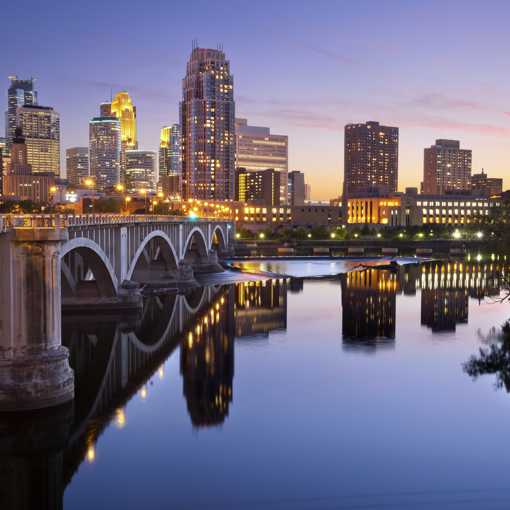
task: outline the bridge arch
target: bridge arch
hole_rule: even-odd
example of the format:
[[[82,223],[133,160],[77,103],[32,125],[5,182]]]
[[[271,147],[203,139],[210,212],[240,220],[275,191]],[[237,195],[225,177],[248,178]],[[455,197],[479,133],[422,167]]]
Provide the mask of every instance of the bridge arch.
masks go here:
[[[165,242],[161,245],[169,251],[163,254],[166,259],[167,265],[176,268],[179,260],[177,253],[170,239],[166,233],[160,230],[154,230],[147,235],[139,246],[130,262],[126,277],[129,281],[133,277],[137,264],[142,256],[144,251],[150,242],[157,239],[160,239]]]
[[[106,254],[98,244],[90,239],[82,237],[77,237],[66,242],[62,247],[60,251],[60,259],[62,268],[61,273],[61,279],[64,292],[69,291],[73,294],[77,291],[77,283],[74,277],[73,271],[66,262],[66,256],[70,255],[74,252],[80,255],[83,261],[92,272],[94,276],[98,291],[101,296],[114,297],[117,293],[119,283],[112,265]]]
[[[212,249],[216,247],[221,251],[225,251],[227,247],[227,241],[225,237],[225,234],[223,230],[220,225],[216,225],[211,233],[211,237],[210,244],[209,248]]]
[[[189,233],[184,244],[182,251],[182,259],[193,259],[199,257],[207,257],[208,253],[208,242],[202,230],[198,227],[194,227]]]

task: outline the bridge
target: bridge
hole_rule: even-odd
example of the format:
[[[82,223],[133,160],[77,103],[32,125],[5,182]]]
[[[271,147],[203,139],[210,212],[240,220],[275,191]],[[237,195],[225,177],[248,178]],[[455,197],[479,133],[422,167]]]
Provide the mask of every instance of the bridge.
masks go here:
[[[139,284],[163,284],[177,289],[196,285],[194,274],[221,270],[217,259],[229,252],[234,236],[232,222],[216,219],[192,220],[188,218],[150,215],[85,215],[79,216],[49,215],[9,215],[0,217],[0,260],[4,266],[0,278],[0,410],[14,410],[43,408],[65,402],[73,398],[73,375],[68,363],[68,351],[61,345],[61,305],[68,303],[76,307],[116,305],[126,307],[141,305]]]

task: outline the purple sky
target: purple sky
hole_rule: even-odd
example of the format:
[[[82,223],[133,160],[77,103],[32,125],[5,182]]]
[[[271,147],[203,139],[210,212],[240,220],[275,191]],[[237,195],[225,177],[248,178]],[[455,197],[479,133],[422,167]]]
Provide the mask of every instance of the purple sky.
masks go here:
[[[289,134],[290,168],[305,171],[314,199],[326,199],[339,194],[343,168],[343,127],[346,123],[373,120],[400,127],[399,188],[418,186],[422,177],[423,149],[437,138],[460,138],[462,146],[473,150],[474,171],[484,167],[491,175],[505,177],[505,186],[510,186],[510,68],[508,64],[510,3],[503,1],[399,1],[393,0],[319,1],[201,1],[180,2],[86,1],[74,6],[67,0],[11,2],[5,12],[10,22],[2,23],[0,73],[4,80],[4,110],[6,106],[7,75],[36,76],[40,104],[54,106],[61,114],[62,148],[88,144],[88,120],[98,112],[98,104],[120,89],[128,89],[137,107],[140,148],[156,150],[161,126],[177,121],[181,84],[193,38],[202,46],[214,47],[221,42],[232,64],[237,115],[247,117],[252,124],[268,125],[275,133]]]

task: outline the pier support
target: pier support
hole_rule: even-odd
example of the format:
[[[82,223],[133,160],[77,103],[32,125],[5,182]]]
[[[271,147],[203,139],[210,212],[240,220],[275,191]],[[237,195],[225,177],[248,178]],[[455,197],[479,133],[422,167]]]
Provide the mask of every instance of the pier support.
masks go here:
[[[57,405],[71,400],[74,395],[73,374],[68,362],[68,351],[61,343],[61,294],[59,249],[67,237],[67,231],[56,227],[42,228],[20,227],[2,235],[0,241],[0,258],[3,266],[2,270],[0,294],[2,305],[0,312],[0,411],[16,411],[37,409]]]

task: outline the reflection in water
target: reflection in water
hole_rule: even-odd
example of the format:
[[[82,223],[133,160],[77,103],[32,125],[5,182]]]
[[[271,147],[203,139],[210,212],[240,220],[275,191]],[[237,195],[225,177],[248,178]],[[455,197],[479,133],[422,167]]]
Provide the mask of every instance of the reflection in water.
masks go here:
[[[200,427],[221,424],[228,415],[229,404],[232,400],[232,390],[234,371],[234,336],[232,287],[228,287],[221,292],[210,307],[198,316],[194,324],[186,331],[180,352],[181,356],[181,373],[183,377],[183,392],[187,402],[188,412],[194,426]]]
[[[287,282],[284,278],[279,280],[255,281],[245,282],[236,286],[235,291],[235,334],[237,338],[259,336],[267,336],[271,331],[286,330],[287,324]]]
[[[396,295],[398,282],[396,273],[383,270],[368,269],[361,271],[356,271],[341,276],[342,294],[342,333],[344,342],[395,340]]]
[[[61,508],[63,488],[68,485],[82,462],[98,462],[97,440],[109,424],[119,429],[130,426],[125,406],[134,395],[147,398],[153,381],[164,377],[163,362],[179,347],[183,391],[191,424],[195,427],[218,426],[227,419],[233,401],[235,338],[269,336],[271,332],[285,330],[287,326],[288,290],[297,294],[303,291],[304,279],[275,279],[261,282],[252,281],[230,286],[197,289],[187,296],[175,295],[153,296],[145,301],[140,317],[63,317],[63,343],[70,349],[70,361],[75,373],[76,399],[70,409],[24,416],[20,419],[0,417],[0,502],[2,508],[16,507]],[[395,345],[397,293],[421,298],[421,323],[433,331],[454,330],[457,323],[468,321],[468,300],[498,295],[506,269],[496,264],[433,263],[420,266],[408,266],[395,271],[369,269],[350,273],[340,278],[343,347]],[[510,341],[506,338],[491,345],[465,366],[467,373],[474,377],[487,373],[497,373],[498,384],[510,390]],[[31,505],[33,496],[38,500],[38,506]],[[301,301],[301,294],[292,298]]]

